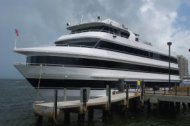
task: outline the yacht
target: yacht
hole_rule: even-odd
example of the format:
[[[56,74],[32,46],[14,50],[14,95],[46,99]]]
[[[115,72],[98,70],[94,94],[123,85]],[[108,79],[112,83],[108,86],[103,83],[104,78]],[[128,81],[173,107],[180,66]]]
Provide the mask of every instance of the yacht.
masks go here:
[[[143,80],[147,86],[152,86],[159,85],[164,86],[168,85],[169,61],[168,51],[160,49],[146,43],[140,42],[139,35],[131,31],[124,25],[110,19],[100,19],[100,16],[97,20],[73,25],[67,24],[67,29],[70,30],[70,34],[60,36],[55,42],[54,46],[41,47],[19,48],[14,49],[15,52],[26,56],[26,63],[18,63],[14,65],[20,73],[26,78],[33,87],[38,88],[63,88],[67,87],[72,88],[84,87],[97,88],[105,88],[107,84],[115,88],[121,80],[122,80],[129,84],[136,83],[137,80]],[[170,57],[171,65],[170,69],[171,77],[171,84],[179,83],[179,69],[176,54],[172,52]]]

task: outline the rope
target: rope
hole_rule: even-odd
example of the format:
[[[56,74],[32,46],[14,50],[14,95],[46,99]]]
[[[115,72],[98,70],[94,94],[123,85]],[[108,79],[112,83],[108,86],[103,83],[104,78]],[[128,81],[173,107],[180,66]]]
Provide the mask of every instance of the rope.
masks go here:
[[[39,92],[40,84],[42,76],[42,66],[44,65],[40,64],[40,71],[39,75],[40,73],[38,84],[37,92],[36,101],[38,100],[39,96]]]

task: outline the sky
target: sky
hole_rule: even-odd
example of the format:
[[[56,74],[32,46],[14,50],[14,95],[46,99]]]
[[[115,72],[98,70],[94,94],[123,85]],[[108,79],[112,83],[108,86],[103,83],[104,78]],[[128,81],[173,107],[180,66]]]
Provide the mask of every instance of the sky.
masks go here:
[[[53,45],[57,38],[65,34],[70,34],[66,29],[66,25],[68,21],[72,25],[80,22],[83,16],[83,22],[96,20],[97,16],[100,16],[105,19],[108,18],[112,19],[126,26],[131,30],[139,34],[142,41],[151,42],[153,46],[160,48],[168,49],[167,42],[171,40],[172,44],[171,50],[180,55],[184,55],[190,61],[190,52],[187,51],[190,47],[190,0],[0,0],[0,70],[0,78],[23,78],[19,72],[14,68],[13,64],[18,62],[25,63],[25,56],[13,52],[15,37],[15,27],[19,30],[20,35],[17,41],[17,48],[39,46]]]

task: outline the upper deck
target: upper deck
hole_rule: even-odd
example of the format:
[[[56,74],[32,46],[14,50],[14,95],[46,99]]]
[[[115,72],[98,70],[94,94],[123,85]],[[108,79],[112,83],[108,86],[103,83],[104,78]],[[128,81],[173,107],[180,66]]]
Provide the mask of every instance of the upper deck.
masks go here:
[[[70,30],[71,30],[71,34],[79,33],[83,32],[94,31],[104,32],[119,36],[126,38],[131,40],[138,41],[138,37],[139,35],[128,30],[128,28],[126,28],[122,23],[122,25],[117,22],[110,19],[106,19],[104,20],[100,20],[93,22],[84,23],[71,26],[68,26],[67,29]]]

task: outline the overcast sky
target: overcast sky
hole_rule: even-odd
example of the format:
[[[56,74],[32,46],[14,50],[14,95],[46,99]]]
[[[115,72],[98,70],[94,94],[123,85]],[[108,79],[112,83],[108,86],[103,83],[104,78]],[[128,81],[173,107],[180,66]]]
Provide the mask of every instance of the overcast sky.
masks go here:
[[[0,78],[23,78],[20,74],[13,66],[14,63],[19,62],[25,62],[25,57],[13,52],[15,36],[14,30],[15,28],[19,29],[20,35],[17,43],[17,47],[25,47],[38,46],[53,45],[53,42],[60,36],[69,32],[66,29],[66,23],[69,22],[73,24],[79,23],[81,18],[83,15],[83,21],[95,20],[98,15],[104,18],[109,18],[124,24],[133,31],[140,34],[141,40],[149,42],[158,47],[167,49],[167,41],[173,41],[172,50],[179,54],[183,54],[186,58],[190,59],[190,53],[187,51],[190,47],[190,0],[0,0],[0,69]]]

